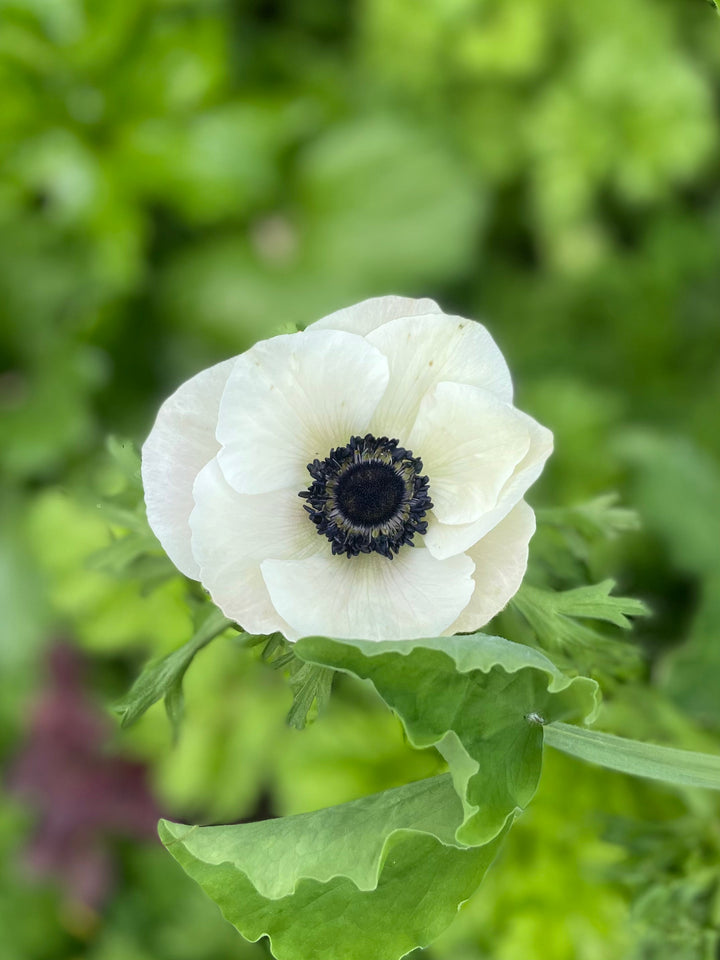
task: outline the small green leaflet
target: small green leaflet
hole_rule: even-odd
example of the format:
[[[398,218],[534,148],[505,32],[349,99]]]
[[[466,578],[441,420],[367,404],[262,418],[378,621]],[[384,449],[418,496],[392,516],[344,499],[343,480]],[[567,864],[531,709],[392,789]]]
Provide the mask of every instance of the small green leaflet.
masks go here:
[[[141,465],[141,455],[136,445],[130,440],[113,435],[108,435],[106,442],[106,448],[111,458],[130,484],[142,492]]]
[[[523,612],[527,611],[530,618],[542,628],[545,623],[548,629],[551,621],[559,617],[564,618],[593,619],[611,623],[625,630],[629,630],[633,624],[628,618],[632,616],[647,616],[649,611],[643,602],[634,598],[612,596],[611,592],[615,585],[614,581],[608,579],[597,584],[579,587],[566,591],[556,592],[525,585],[518,591],[523,595],[512,600]],[[573,625],[567,629],[575,629]]]
[[[293,693],[293,702],[287,717],[288,724],[296,729],[304,729],[313,708],[318,712],[322,710],[329,700],[334,676],[334,671],[321,666],[297,661],[291,668],[289,680],[290,686]]]
[[[279,632],[265,637],[250,638],[248,645],[256,645],[265,641],[262,658],[276,669],[287,669],[289,674],[288,681],[293,694],[293,702],[287,717],[287,724],[296,729],[304,729],[310,718],[321,711],[326,705],[330,697],[334,672],[324,667],[302,661],[296,655],[293,644],[289,643]]]
[[[597,538],[612,538],[622,533],[640,529],[640,518],[636,511],[618,505],[619,497],[617,493],[608,493],[586,502],[570,507],[543,508],[537,511],[538,524],[545,524],[566,530],[574,530],[586,540]]]
[[[127,727],[138,719],[157,701],[164,698],[167,712],[176,738],[178,734],[184,705],[182,689],[183,678],[188,667],[197,653],[219,635],[233,625],[216,607],[208,607],[203,619],[192,638],[184,645],[161,659],[149,662],[138,677],[128,692],[113,708],[120,717],[122,726]]]
[[[600,583],[564,591],[554,591],[523,584],[511,602],[511,606],[522,615],[542,647],[551,651],[586,650],[600,650],[620,660],[630,660],[634,653],[632,647],[625,650],[621,644],[608,638],[594,628],[577,620],[595,620],[611,624],[627,631],[632,625],[629,617],[647,616],[649,612],[643,601],[633,598],[612,596],[611,592],[615,584],[611,579]]]
[[[596,710],[597,685],[587,678],[567,679],[539,651],[501,639],[480,635],[396,642],[336,641],[318,636],[297,642],[294,653],[308,665],[345,672],[370,681],[402,721],[414,746],[437,746],[449,764],[450,774],[298,817],[226,827],[192,827],[161,822],[160,835],[170,851],[249,941],[268,935],[278,960],[395,960],[415,947],[426,945],[450,923],[460,905],[479,884],[513,818],[532,798],[540,774],[544,722],[589,718]]]

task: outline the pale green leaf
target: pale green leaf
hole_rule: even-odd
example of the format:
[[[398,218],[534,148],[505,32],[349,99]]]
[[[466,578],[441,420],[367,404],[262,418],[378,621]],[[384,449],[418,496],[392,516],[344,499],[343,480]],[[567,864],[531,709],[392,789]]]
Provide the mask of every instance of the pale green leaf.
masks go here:
[[[125,572],[140,559],[152,554],[159,554],[159,548],[156,538],[148,531],[139,533],[131,532],[124,536],[112,539],[109,544],[92,554],[87,559],[86,564],[89,569],[100,571],[115,576],[119,576]]]
[[[386,703],[400,716],[412,744],[420,749],[435,745],[448,762],[466,814],[457,838],[464,843],[483,844],[495,837],[510,819],[532,799],[541,771],[542,727],[527,718],[537,716],[546,721],[586,717],[594,715],[598,685],[586,678],[567,679],[537,650],[496,637],[477,634],[414,641],[337,641],[321,637],[305,638],[296,643],[297,655],[305,660],[371,680]]]
[[[627,739],[599,731],[580,728],[560,722],[545,727],[545,742],[558,750],[608,768],[633,775],[680,785],[720,790],[720,756],[684,750]]]
[[[275,958],[287,960],[396,960],[417,946],[425,946],[453,920],[459,905],[476,890],[503,837],[481,847],[460,847],[453,837],[462,818],[462,807],[447,774],[313,813],[235,826],[195,827],[160,821],[160,838],[184,869],[217,902],[226,918],[251,942],[268,935]]]
[[[615,585],[614,581],[609,579],[596,584],[584,586],[561,592],[555,592],[524,585],[521,589],[523,594],[518,604],[521,608],[528,609],[531,604],[537,609],[543,610],[549,618],[557,615],[582,619],[593,619],[611,623],[628,631],[632,626],[629,616],[646,616],[649,612],[645,604],[637,598],[611,596],[611,592]]]
[[[141,487],[141,458],[139,450],[132,441],[111,434],[106,441],[107,450],[114,462],[128,481],[135,486]]]

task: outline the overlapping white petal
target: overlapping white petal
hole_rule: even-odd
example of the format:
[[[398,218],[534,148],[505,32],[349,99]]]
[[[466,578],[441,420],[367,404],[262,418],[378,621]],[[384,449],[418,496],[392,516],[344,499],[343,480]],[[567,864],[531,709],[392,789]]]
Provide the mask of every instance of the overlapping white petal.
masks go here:
[[[199,568],[191,549],[189,518],[194,506],[192,491],[197,474],[217,454],[219,447],[215,434],[221,397],[234,362],[230,359],[202,371],[179,387],[161,406],[152,430],[142,449],[142,477],[149,523],[171,560],[185,575],[198,579]]]
[[[425,298],[421,299],[393,296],[385,296],[369,299],[337,311],[311,324],[307,329],[331,329],[348,331],[363,336],[393,319],[431,314],[442,314],[441,308],[432,300]]]
[[[423,472],[430,477],[435,516],[443,523],[456,524],[474,522],[497,505],[500,493],[529,449],[530,437],[525,419],[510,405],[489,391],[476,387],[454,382],[440,382],[422,398],[417,418],[409,436],[409,447],[422,452]]]
[[[443,314],[431,314],[426,316],[403,317],[388,322],[369,333],[367,339],[388,359],[390,374],[389,384],[372,418],[371,427],[376,436],[407,436],[414,425],[422,399],[438,382],[446,381],[475,386],[496,394],[502,400],[509,403],[512,399],[512,384],[507,364],[491,336],[480,323]]]
[[[240,493],[260,493],[292,485],[299,491],[308,484],[307,463],[316,458],[324,460],[331,448],[344,445],[351,435],[365,433],[373,413],[388,384],[388,364],[382,353],[360,336],[337,330],[309,330],[301,333],[279,336],[257,344],[237,359],[226,385],[220,407],[216,436],[222,447],[217,458],[230,485]]]
[[[442,522],[433,510],[429,518],[427,533],[424,538],[426,547],[436,556],[441,559],[466,551],[497,526],[520,500],[539,476],[553,447],[553,434],[522,411],[514,411],[526,424],[530,442],[528,450],[500,491],[496,506],[484,513],[475,522],[454,524]]]
[[[500,523],[468,550],[466,555],[472,559],[475,565],[474,579],[475,587],[469,602],[449,629],[449,633],[477,631],[504,608],[520,587],[527,565],[529,542],[535,530],[535,513],[524,501],[520,501]]]
[[[378,554],[361,555],[356,557],[332,556],[328,550],[300,560],[265,560],[262,565],[262,572],[273,604],[294,632],[292,639],[310,634],[323,634],[342,639],[359,637],[372,640],[409,638],[440,635],[459,615],[470,599],[474,585],[472,579],[474,563],[468,556],[462,555],[438,562],[426,549],[404,548],[392,561]]]
[[[285,633],[287,627],[271,601],[260,570],[261,562],[267,558],[288,559],[308,556],[322,548],[323,544],[308,520],[295,488],[286,488],[256,495],[239,494],[227,483],[217,460],[213,459],[198,475],[194,488],[195,507],[190,517],[193,554],[199,566],[201,580],[226,616],[241,623],[249,632],[264,633],[279,630]]]

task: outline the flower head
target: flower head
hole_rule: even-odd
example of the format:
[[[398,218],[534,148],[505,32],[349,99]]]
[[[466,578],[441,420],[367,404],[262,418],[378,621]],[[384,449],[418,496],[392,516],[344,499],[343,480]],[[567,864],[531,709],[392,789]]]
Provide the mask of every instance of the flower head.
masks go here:
[[[244,354],[205,370],[186,382],[163,405],[143,449],[143,477],[149,522],[171,559],[185,575],[200,580],[226,615],[254,634],[279,631],[291,640],[315,633],[342,638],[405,639],[474,630],[488,622],[516,592],[524,575],[535,514],[521,498],[540,473],[552,447],[552,433],[512,405],[512,383],[503,355],[481,324],[443,313],[433,301],[385,297],[369,300],[319,320],[304,331],[259,342]]]

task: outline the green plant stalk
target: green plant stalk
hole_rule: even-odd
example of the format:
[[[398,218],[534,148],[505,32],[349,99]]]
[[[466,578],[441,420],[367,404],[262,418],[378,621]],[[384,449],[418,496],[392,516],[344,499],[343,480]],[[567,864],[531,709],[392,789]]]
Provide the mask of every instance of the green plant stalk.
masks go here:
[[[720,790],[720,756],[696,752],[641,742],[598,731],[586,729],[560,722],[554,722],[544,727],[544,742],[554,748],[568,754],[613,770],[678,785]]]

